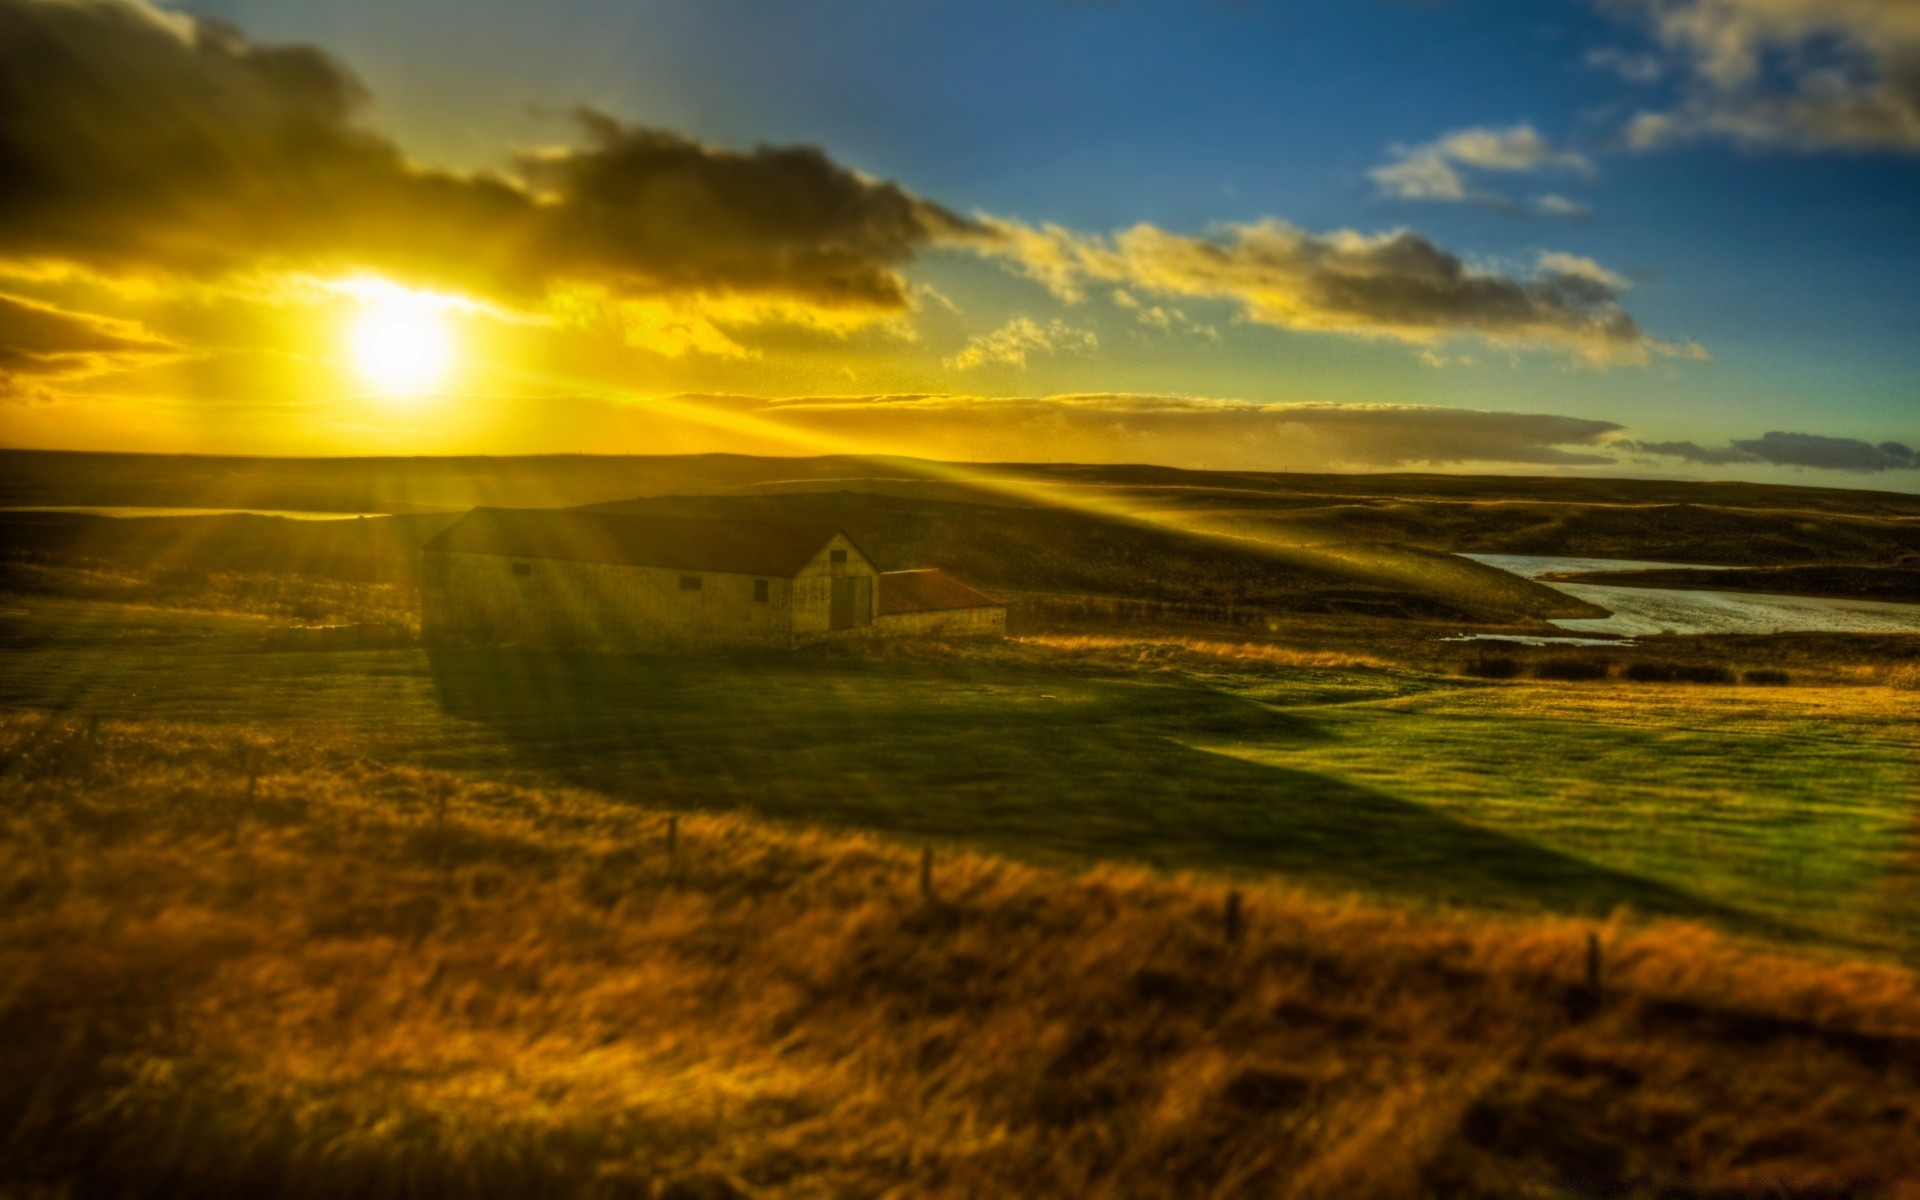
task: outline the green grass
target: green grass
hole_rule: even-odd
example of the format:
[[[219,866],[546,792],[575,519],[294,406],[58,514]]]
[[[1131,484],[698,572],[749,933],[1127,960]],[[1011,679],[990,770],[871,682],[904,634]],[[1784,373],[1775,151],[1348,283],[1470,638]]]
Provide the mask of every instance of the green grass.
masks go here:
[[[1883,689],[1703,690],[1696,688],[1521,684],[1348,707],[1329,726],[1333,737],[1295,745],[1221,740],[1208,747],[1237,758],[1346,780],[1630,874],[1673,882],[1747,912],[1770,914],[1801,928],[1843,938],[1905,940],[1913,906],[1905,895],[1920,827],[1919,705],[1907,694]]]
[[[1914,695],[1883,689],[1702,689],[1529,684],[1491,686],[1382,668],[1294,668],[1199,655],[1144,662],[1124,654],[1023,645],[953,651],[832,651],[682,658],[402,649],[331,653],[266,651],[262,622],[77,602],[10,600],[0,608],[0,706],[278,730],[364,747],[367,754],[528,784],[563,783],[679,809],[744,810],[780,820],[959,842],[1047,861],[1123,860],[1171,869],[1267,874],[1417,902],[1582,913],[1616,909],[1703,918],[1753,933],[1800,934],[1886,950],[1907,945],[1914,907],[1904,897],[1917,765]]]

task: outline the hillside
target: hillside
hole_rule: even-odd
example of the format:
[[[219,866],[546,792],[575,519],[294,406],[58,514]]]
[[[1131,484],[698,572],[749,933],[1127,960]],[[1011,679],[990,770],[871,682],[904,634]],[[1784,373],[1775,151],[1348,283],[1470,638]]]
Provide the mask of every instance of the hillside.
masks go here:
[[[939,565],[979,584],[1010,590],[1021,605],[1032,605],[1026,594],[1088,595],[1191,608],[1193,615],[1221,618],[1265,612],[1356,613],[1385,617],[1499,623],[1543,617],[1593,615],[1597,611],[1556,591],[1459,558],[1398,547],[1291,548],[1197,534],[1131,518],[1060,508],[959,504],[854,491],[724,497],[667,497],[606,506],[615,510],[827,524],[845,528],[886,569]],[[413,581],[420,546],[456,518],[449,513],[318,521],[251,515],[119,518],[76,513],[0,512],[0,585],[15,591],[57,590],[57,581],[28,567],[61,564],[130,573],[150,584],[176,590],[212,573],[251,574],[404,587]]]
[[[723,497],[663,497],[599,506],[602,510],[681,516],[795,521],[843,528],[885,570],[935,565],[982,585],[1022,592],[1092,595],[1194,605],[1222,613],[1230,609],[1336,613],[1412,618],[1480,620],[1599,615],[1598,611],[1570,597],[1491,568],[1437,553],[1380,545],[1322,548],[1285,546],[1244,538],[1206,535],[1136,518],[1063,507],[1017,507],[968,504],[850,491]]]
[[[915,459],[836,456],[773,458],[738,455],[275,459],[0,451],[0,506],[157,506],[384,513],[464,510],[472,506],[553,507],[614,503],[637,497],[850,491],[998,507],[1059,507],[1136,516],[1199,531],[1225,532],[1291,545],[1384,543],[1445,552],[1560,554],[1729,565],[1887,564],[1920,551],[1920,495],[1718,482],[1391,473],[1346,475],[1195,471],[1142,465],[954,464]]]

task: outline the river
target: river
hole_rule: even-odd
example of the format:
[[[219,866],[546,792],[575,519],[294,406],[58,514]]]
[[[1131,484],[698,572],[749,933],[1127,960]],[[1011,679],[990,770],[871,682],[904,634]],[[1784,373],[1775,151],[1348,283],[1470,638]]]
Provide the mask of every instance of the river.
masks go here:
[[[1610,611],[1606,618],[1556,618],[1551,623],[1573,634],[1632,637],[1659,634],[1766,634],[1791,632],[1920,633],[1920,605],[1873,601],[1688,589],[1626,587],[1587,583],[1563,583],[1540,578],[1548,574],[1653,568],[1715,569],[1697,565],[1573,557],[1471,554],[1461,556],[1534,580]]]

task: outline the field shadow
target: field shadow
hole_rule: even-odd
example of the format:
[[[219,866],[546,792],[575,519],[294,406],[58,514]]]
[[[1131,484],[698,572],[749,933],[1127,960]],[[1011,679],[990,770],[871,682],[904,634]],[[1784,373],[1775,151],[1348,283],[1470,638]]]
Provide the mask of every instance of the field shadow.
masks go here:
[[[955,840],[1019,857],[1072,861],[1129,860],[1161,868],[1276,874],[1329,885],[1460,904],[1604,914],[1618,908],[1759,928],[1760,919],[1649,878],[1613,869],[1331,776],[1249,761],[1188,744],[1226,739],[1280,746],[1327,736],[1315,719],[1202,688],[1142,686],[998,662],[874,663],[784,655],[673,657],[434,649],[428,652],[435,689],[447,714],[482,725],[517,767],[612,795],[679,808],[726,810],[913,839]]]

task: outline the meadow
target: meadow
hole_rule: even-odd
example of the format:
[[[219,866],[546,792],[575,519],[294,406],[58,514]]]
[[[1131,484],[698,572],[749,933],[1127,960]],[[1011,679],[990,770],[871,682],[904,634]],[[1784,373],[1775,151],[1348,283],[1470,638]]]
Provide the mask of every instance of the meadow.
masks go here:
[[[1420,903],[1604,916],[1616,909],[1708,920],[1733,930],[1902,954],[1917,931],[1900,898],[1920,769],[1920,692],[1876,685],[1760,687],[1482,680],[1421,669],[1362,652],[1148,636],[1037,635],[1002,645],[822,646],[800,652],[646,656],[407,645],[355,651],[280,649],[257,618],[36,598],[0,613],[0,706],[120,719],[183,721],[356,746],[368,757],[537,787],[562,785],[677,811],[739,812],[796,824],[958,844],[1060,866],[1102,862],[1293,880]]]

